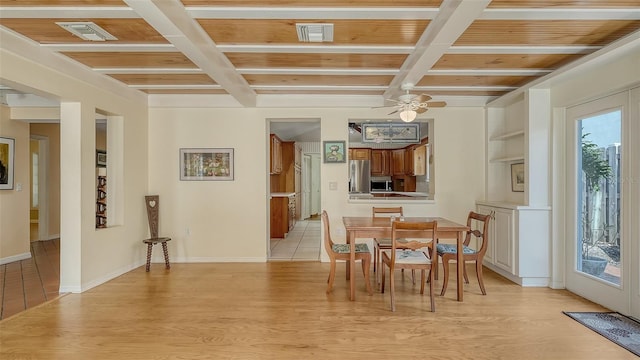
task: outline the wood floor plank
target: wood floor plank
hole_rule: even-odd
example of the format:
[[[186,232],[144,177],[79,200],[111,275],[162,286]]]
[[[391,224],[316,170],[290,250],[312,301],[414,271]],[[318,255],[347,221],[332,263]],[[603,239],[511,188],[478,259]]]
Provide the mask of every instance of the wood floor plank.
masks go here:
[[[419,285],[412,285],[410,277],[396,275],[396,312],[390,312],[389,293],[367,296],[361,273],[357,275],[357,302],[348,301],[349,287],[343,276],[337,276],[333,293],[325,294],[329,264],[314,262],[273,262],[259,263],[172,264],[170,271],[154,266],[149,274],[141,267],[81,294],[69,294],[2,321],[0,327],[0,358],[161,359],[514,359],[637,359],[634,355],[562,314],[562,311],[601,311],[605,309],[566,291],[546,288],[523,288],[486,269],[485,276],[486,296],[481,295],[472,266],[468,267],[471,284],[465,285],[465,302],[456,302],[454,290],[443,297],[436,296],[436,313],[429,312],[429,297],[419,295]],[[337,271],[344,274],[344,265],[340,264]],[[456,288],[453,276],[448,286]]]

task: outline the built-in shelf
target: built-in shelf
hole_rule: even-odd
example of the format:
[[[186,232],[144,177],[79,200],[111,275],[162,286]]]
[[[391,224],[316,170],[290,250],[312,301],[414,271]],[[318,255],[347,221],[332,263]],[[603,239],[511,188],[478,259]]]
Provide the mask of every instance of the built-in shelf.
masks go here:
[[[520,161],[524,161],[524,155],[520,155],[516,156],[512,156],[499,158],[491,159],[490,162],[495,163],[503,163]]]
[[[502,134],[494,136],[489,140],[493,141],[506,140],[512,138],[525,135],[524,134],[524,130],[517,130],[519,131],[515,131]]]

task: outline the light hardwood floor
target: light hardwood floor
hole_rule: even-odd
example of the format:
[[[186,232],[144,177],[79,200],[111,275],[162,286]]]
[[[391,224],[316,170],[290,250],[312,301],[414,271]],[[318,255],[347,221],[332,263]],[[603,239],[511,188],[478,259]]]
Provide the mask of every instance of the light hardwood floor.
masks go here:
[[[562,314],[561,311],[599,311],[605,309],[566,291],[543,288],[523,288],[487,270],[485,276],[488,295],[482,296],[474,279],[473,267],[468,267],[472,283],[465,287],[465,302],[454,301],[455,291],[449,291],[445,297],[436,297],[436,313],[429,312],[429,297],[418,295],[419,286],[397,274],[397,312],[389,311],[389,293],[367,296],[361,272],[357,278],[357,301],[348,301],[348,285],[344,277],[344,264],[340,264],[333,294],[325,294],[329,264],[316,262],[271,262],[245,264],[235,263],[172,264],[171,271],[155,265],[148,274],[141,267],[81,294],[68,294],[0,322],[0,359],[354,359],[625,359],[638,359],[634,355]],[[455,280],[452,276],[450,287],[455,288]]]

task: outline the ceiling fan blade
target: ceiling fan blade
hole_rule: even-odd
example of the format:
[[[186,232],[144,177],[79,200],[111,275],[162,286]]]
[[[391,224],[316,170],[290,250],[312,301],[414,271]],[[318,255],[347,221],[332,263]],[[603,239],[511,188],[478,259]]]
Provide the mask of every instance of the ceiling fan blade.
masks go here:
[[[422,94],[413,99],[419,103],[422,103],[428,101],[432,99],[432,97],[426,94]]]
[[[390,115],[394,114],[398,112],[397,108],[396,110],[395,110],[388,114],[389,115]]]
[[[432,102],[428,102],[427,105],[429,107],[445,107],[447,105],[446,102],[442,101],[436,101]]]
[[[419,108],[415,110],[417,114],[421,114],[427,111],[429,109],[427,108]]]
[[[381,106],[371,107],[371,109],[386,108],[396,106],[394,105],[385,105]]]

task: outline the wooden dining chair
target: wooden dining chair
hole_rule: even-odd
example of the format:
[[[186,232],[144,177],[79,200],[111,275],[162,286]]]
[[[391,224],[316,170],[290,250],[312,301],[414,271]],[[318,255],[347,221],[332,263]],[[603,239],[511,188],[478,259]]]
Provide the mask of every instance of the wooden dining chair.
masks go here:
[[[377,283],[379,283],[378,269],[381,265],[380,251],[382,250],[391,249],[391,238],[374,238],[374,255],[373,270],[375,274]],[[389,217],[392,216],[403,216],[403,207],[372,207],[372,217],[385,216]]]
[[[420,294],[424,294],[424,289],[426,280],[426,275],[428,270],[429,282],[431,311],[435,313],[435,306],[434,283],[432,267],[435,263],[431,261],[437,257],[435,246],[427,247],[433,240],[437,238],[437,221],[427,222],[416,222],[394,221],[392,225],[392,246],[391,250],[383,250],[381,254],[383,266],[381,276],[381,292],[384,293],[385,281],[385,268],[389,267],[389,285],[391,297],[391,310],[395,312],[395,280],[394,271],[397,269],[404,269],[421,270],[421,277]],[[399,239],[406,239],[401,243]],[[425,249],[430,249],[430,251],[425,251]]]
[[[153,245],[161,244],[163,249],[166,269],[170,269],[170,265],[167,244],[167,242],[172,239],[168,237],[158,237],[159,219],[159,195],[151,195],[149,196],[145,196],[146,207],[150,232],[150,238],[143,240],[143,243],[147,244],[147,251],[146,272],[150,272],[150,265]]]
[[[325,249],[330,259],[330,270],[326,292],[327,294],[331,292],[333,287],[333,283],[335,279],[336,269],[336,264],[337,260],[341,260],[350,261],[350,244],[336,244],[331,240],[330,226],[327,212],[323,209],[321,216],[324,227],[324,243]],[[370,283],[370,278],[369,276],[371,260],[371,254],[368,245],[365,243],[355,243],[355,261],[362,261],[362,268],[366,284],[366,289],[370,296],[373,292]]]
[[[463,244],[463,262],[471,261],[475,262],[477,277],[482,294],[486,295],[483,279],[482,265],[483,259],[488,247],[488,240],[487,235],[491,215],[484,215],[471,211],[468,216],[467,221],[467,225],[471,230],[467,231]],[[457,257],[457,248],[455,244],[451,244],[437,243],[437,254],[442,258],[443,268],[443,285],[440,296],[444,296],[448,285],[449,271],[449,263],[451,260],[456,261]],[[477,250],[469,246],[473,237],[477,240]],[[463,274],[465,283],[469,283],[466,267],[462,266],[464,270]],[[436,259],[436,270],[437,268],[437,257]]]

